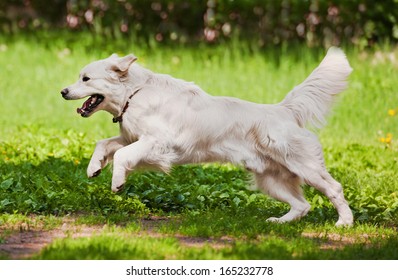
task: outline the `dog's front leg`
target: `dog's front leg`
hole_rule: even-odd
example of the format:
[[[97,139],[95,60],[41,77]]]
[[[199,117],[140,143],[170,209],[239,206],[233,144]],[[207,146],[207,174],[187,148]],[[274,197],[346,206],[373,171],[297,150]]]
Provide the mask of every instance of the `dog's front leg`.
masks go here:
[[[90,178],[98,176],[101,172],[101,171],[109,162],[113,160],[114,155],[117,150],[127,145],[126,141],[120,136],[102,140],[97,143],[89,164],[87,170],[87,176]]]
[[[163,156],[156,151],[154,142],[144,138],[135,142],[116,151],[114,157],[113,168],[112,187],[112,191],[115,192],[121,191],[125,183],[128,174],[132,172],[139,164],[152,164],[156,165],[156,161],[161,160],[159,159]]]

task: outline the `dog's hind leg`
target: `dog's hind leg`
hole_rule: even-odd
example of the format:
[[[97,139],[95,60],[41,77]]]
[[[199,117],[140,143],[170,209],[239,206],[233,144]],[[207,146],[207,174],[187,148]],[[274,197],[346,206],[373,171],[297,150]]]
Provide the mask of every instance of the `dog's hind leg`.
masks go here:
[[[305,183],[315,188],[327,196],[335,207],[339,216],[336,226],[347,225],[353,225],[353,214],[344,196],[341,184],[334,179],[327,171],[325,165],[321,146],[315,137],[305,139],[305,141],[295,141],[296,146],[293,150],[295,153],[290,154],[289,161],[286,162],[286,166],[289,170],[302,178]]]
[[[109,162],[113,160],[114,153],[119,149],[127,145],[127,143],[121,136],[111,138],[102,140],[97,142],[95,149],[87,169],[87,176],[90,178],[98,176],[101,172],[101,171]]]
[[[302,182],[300,178],[281,165],[274,163],[271,168],[260,174],[256,173],[256,180],[258,188],[263,192],[272,197],[278,200],[289,204],[291,208],[289,212],[280,218],[272,217],[266,221],[279,222],[287,222],[299,219],[307,214],[310,209],[310,205],[304,197],[300,186]]]
[[[351,210],[344,196],[343,191],[341,184],[334,179],[325,169],[315,170],[310,168],[306,170],[304,168],[302,172],[305,183],[312,186],[327,196],[331,201],[335,207],[338,213],[339,218],[335,226],[341,226],[345,225],[349,226],[353,224],[353,215]]]

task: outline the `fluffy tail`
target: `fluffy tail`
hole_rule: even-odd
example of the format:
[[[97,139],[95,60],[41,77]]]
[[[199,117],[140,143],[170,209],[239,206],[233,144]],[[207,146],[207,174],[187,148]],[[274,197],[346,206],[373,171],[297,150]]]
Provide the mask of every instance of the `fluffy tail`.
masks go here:
[[[293,114],[299,125],[303,127],[308,123],[319,128],[325,124],[325,118],[329,111],[336,95],[346,89],[347,85],[347,78],[352,70],[343,51],[336,47],[332,47],[328,50],[327,54],[320,64],[310,75],[304,82],[297,86],[290,92],[280,104],[292,111]]]

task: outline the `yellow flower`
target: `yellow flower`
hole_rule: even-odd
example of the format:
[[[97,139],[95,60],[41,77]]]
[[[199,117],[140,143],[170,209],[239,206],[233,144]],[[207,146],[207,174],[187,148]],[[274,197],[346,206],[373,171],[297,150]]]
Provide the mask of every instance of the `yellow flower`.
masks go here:
[[[81,164],[80,163],[80,161],[76,159],[75,161],[74,159],[74,164],[77,165]]]
[[[385,143],[390,144],[392,140],[392,134],[390,133],[388,133],[386,138],[385,139]]]
[[[395,116],[397,114],[397,110],[395,109],[389,109],[388,111],[388,115],[391,116]]]
[[[380,137],[379,140],[380,142],[388,144],[391,144],[393,136],[392,133],[387,133],[386,137]]]

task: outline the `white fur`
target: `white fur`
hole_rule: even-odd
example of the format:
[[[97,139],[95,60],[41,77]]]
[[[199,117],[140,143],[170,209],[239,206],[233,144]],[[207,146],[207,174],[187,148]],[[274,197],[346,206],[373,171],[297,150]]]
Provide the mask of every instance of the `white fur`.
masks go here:
[[[269,105],[253,103],[234,98],[210,96],[194,84],[165,75],[153,73],[134,62],[136,58],[131,55],[120,58],[114,55],[106,59],[91,63],[82,70],[81,77],[90,77],[89,81],[83,82],[81,78],[77,83],[67,88],[67,94],[63,93],[65,99],[79,99],[95,94],[102,94],[106,99],[94,110],[106,110],[116,117],[122,115],[120,126],[121,135],[116,137],[99,141],[86,171],[89,177],[97,176],[107,163],[113,160],[112,191],[119,191],[125,182],[128,174],[140,167],[152,167],[166,171],[176,164],[211,162],[230,162],[243,166],[254,173],[258,188],[265,193],[279,200],[290,204],[291,210],[285,215],[279,218],[269,218],[270,221],[284,222],[298,219],[307,214],[310,208],[302,193],[300,186],[304,182],[324,193],[332,202],[339,214],[337,225],[352,225],[353,215],[344,197],[341,185],[330,176],[325,167],[321,145],[315,135],[304,127],[309,123],[320,127],[323,123],[335,96],[346,88],[346,79],[352,70],[343,52],[336,48],[331,48],[322,62],[303,83],[295,87],[280,104]],[[127,102],[128,107],[125,113],[121,113]]]

